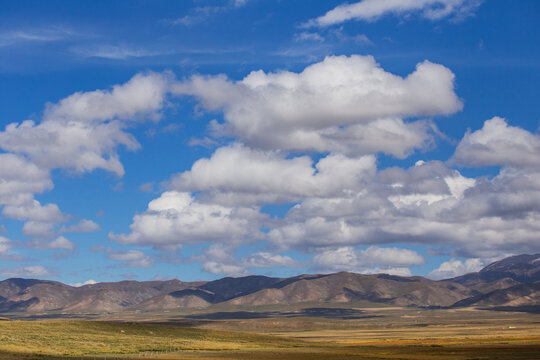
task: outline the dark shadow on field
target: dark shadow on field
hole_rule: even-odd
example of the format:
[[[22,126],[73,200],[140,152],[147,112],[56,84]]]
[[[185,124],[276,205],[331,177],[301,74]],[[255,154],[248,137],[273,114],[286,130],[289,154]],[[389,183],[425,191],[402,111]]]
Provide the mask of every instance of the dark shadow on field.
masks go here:
[[[397,359],[408,360],[426,359],[437,360],[526,360],[538,359],[540,351],[540,344],[506,344],[484,345],[455,345],[451,346],[431,345],[402,345],[390,344],[386,346],[334,346],[328,343],[327,346],[306,348],[293,350],[289,349],[279,349],[267,351],[237,351],[231,350],[215,351],[193,351],[162,354],[157,353],[153,354],[144,353],[145,357],[138,354],[124,354],[65,356],[50,356],[41,354],[19,353],[0,351],[0,359],[5,360],[91,360],[157,360],[161,359],[176,360],[208,360],[212,359],[231,360],[321,360],[348,360],[352,359],[365,360],[393,360]]]
[[[186,316],[187,319],[223,320],[228,320],[257,319],[279,317],[293,318],[298,317],[315,317],[346,320],[347,319],[363,319],[381,317],[381,315],[365,315],[365,311],[361,310],[346,308],[306,308],[298,311],[288,312],[250,312],[246,311],[228,312],[218,312],[202,314],[198,314]]]
[[[532,305],[528,306],[499,306],[491,307],[477,308],[480,310],[491,310],[495,311],[512,312],[522,312],[529,313],[540,314],[540,305]]]
[[[24,314],[17,315],[19,314],[10,315],[10,320],[37,320],[60,319],[83,320],[91,319],[91,318],[99,316],[99,314],[43,314],[39,315],[35,314]]]

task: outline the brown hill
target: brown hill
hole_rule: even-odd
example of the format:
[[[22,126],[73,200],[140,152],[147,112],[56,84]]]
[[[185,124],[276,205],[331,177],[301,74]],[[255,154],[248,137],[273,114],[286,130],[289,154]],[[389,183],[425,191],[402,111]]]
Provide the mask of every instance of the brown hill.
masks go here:
[[[374,302],[383,302],[403,306],[448,306],[471,295],[470,290],[458,284],[434,281],[419,277],[412,277],[408,278],[388,275],[363,275],[344,272],[334,274],[300,279],[281,287],[279,283],[273,287],[227,301],[230,305],[253,305],[290,304],[306,302],[326,302],[343,303],[358,300],[366,300]]]
[[[448,281],[456,282],[469,287],[481,283],[492,283],[504,279],[510,279],[517,283],[532,283],[540,281],[540,254],[522,255],[512,256],[493,263],[487,266],[480,271],[475,273],[471,273],[450,279]]]
[[[183,282],[178,280],[160,281],[126,281],[96,284],[74,287],[53,281],[26,279],[8,279],[0,282],[0,313],[58,311],[70,313],[116,312],[128,309],[153,310],[187,308],[203,308],[218,304],[225,306],[247,305],[251,306],[280,304],[285,305],[304,303],[345,303],[359,300],[405,306],[433,307],[468,306],[535,306],[540,304],[538,292],[539,281],[533,281],[540,276],[540,254],[511,257],[491,264],[479,272],[441,281],[435,281],[420,277],[402,277],[383,274],[365,275],[343,272],[325,275],[302,275],[284,279],[261,276],[250,276],[238,278],[229,277],[209,282]]]
[[[485,306],[503,306],[509,309],[512,307],[536,307],[540,308],[540,282],[532,284],[521,284],[510,287],[506,289],[501,289],[490,292],[486,294],[479,295],[462,300],[453,305],[453,307],[463,307],[474,306],[478,307]]]

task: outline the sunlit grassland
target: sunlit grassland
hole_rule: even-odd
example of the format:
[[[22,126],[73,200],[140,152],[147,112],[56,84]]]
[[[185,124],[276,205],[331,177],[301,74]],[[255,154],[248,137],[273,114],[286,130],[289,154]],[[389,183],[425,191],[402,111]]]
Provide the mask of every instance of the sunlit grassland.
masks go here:
[[[214,320],[180,318],[168,313],[169,318],[155,318],[149,314],[139,314],[140,318],[151,322],[132,322],[132,314],[122,321],[53,320],[37,321],[0,321],[0,359],[109,359],[230,359],[285,360],[396,359],[409,360],[536,359],[540,359],[540,316],[536,314],[474,311],[428,310],[386,307],[369,309],[359,318],[338,318],[275,316],[265,318]]]
[[[296,346],[296,341],[255,334],[208,330],[160,325],[129,323],[89,321],[4,321],[0,322],[0,349],[3,353],[50,355],[72,357],[86,355],[106,355],[139,354],[147,352],[166,352],[204,350],[214,351],[219,350],[248,350],[290,348]]]

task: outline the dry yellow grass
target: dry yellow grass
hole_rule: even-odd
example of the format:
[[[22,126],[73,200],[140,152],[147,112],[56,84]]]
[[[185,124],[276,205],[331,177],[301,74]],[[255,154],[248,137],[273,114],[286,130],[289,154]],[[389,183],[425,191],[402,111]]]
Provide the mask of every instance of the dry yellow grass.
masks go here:
[[[0,359],[73,359],[209,359],[305,360],[376,359],[426,360],[518,359],[540,360],[540,315],[529,314],[468,311],[422,311],[415,309],[384,308],[375,310],[377,317],[350,319],[299,318],[290,317],[255,319],[208,321],[177,320],[175,326],[146,323],[98,321],[0,321]]]

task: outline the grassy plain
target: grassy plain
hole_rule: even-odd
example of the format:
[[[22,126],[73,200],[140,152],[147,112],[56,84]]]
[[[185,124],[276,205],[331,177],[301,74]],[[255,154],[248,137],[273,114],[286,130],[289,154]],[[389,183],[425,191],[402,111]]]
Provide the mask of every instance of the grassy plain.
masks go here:
[[[310,309],[306,311],[299,308],[280,312],[275,309],[237,309],[233,312],[211,309],[189,314],[182,312],[129,313],[102,315],[99,320],[72,320],[0,321],[0,359],[156,359],[258,359],[262,360],[295,359],[418,359],[462,360],[483,359],[540,359],[540,315],[526,313],[470,310],[426,310],[392,307],[353,309]]]

